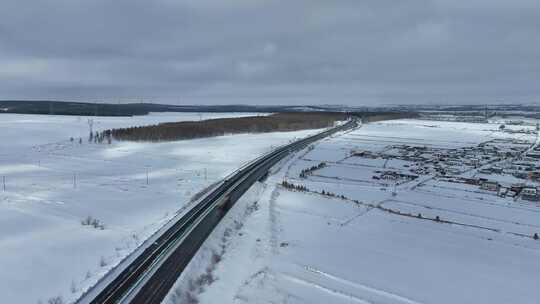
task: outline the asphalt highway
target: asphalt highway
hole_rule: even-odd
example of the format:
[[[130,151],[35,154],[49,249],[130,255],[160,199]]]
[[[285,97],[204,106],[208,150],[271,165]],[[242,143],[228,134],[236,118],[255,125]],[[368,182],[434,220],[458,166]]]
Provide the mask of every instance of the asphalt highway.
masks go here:
[[[268,173],[269,169],[289,154],[304,148],[314,142],[337,132],[354,128],[357,124],[356,120],[351,120],[339,126],[281,147],[259,158],[247,166],[239,170],[209,194],[161,235],[137,257],[105,287],[97,293],[89,293],[79,299],[78,303],[135,303],[160,304],[180,275],[211,232],[234,204],[256,181],[265,177]],[[92,299],[87,298],[92,295]]]

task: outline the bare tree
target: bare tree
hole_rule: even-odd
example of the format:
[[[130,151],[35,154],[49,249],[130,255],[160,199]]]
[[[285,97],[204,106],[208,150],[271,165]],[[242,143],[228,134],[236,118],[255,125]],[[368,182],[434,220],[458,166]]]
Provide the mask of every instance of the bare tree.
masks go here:
[[[100,259],[100,264],[98,264],[102,267],[104,267],[108,264],[107,263],[104,257],[102,255]]]

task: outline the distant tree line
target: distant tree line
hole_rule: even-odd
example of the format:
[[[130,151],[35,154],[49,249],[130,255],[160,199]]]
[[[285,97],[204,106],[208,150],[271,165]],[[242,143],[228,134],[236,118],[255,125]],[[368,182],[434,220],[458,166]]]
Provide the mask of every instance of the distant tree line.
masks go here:
[[[283,113],[302,112],[297,106],[276,105],[177,105],[136,102],[127,103],[83,102],[47,100],[0,100],[0,113],[39,114],[62,115],[99,116],[123,116],[146,115],[152,112],[215,112],[219,113],[236,112]],[[310,107],[314,109],[327,110],[323,107]]]
[[[37,114],[54,115],[94,116],[122,116],[145,115],[155,108],[155,111],[160,110],[159,106],[152,107],[152,105],[140,104],[116,104],[94,103],[73,102],[53,101],[0,101],[0,109],[2,109],[1,113]]]
[[[248,133],[259,133],[281,131],[292,131],[323,128],[330,127],[337,121],[343,120],[347,119],[348,115],[344,113],[327,113],[310,112],[306,113],[280,113],[267,116],[256,116],[236,118],[229,118],[213,119],[201,121],[191,121],[168,123],[161,123],[156,125],[113,129],[104,131],[99,135],[105,138],[111,137],[117,140],[157,142],[220,136],[231,134]]]
[[[353,115],[360,117],[361,117],[363,122],[365,123],[381,121],[388,120],[399,119],[412,118],[416,118],[420,117],[418,113],[412,112],[374,112],[368,113],[370,112],[366,113],[353,113]]]

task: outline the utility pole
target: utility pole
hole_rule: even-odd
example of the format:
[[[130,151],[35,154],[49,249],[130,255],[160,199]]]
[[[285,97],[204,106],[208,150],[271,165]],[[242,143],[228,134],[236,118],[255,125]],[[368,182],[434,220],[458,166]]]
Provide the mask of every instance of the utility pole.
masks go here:
[[[92,133],[93,133],[93,126],[94,122],[92,118],[91,120],[90,118],[86,121],[88,122],[89,132]]]
[[[204,176],[206,182],[207,180],[207,168],[204,168]]]
[[[74,173],[73,176],[73,188],[76,189],[77,185],[76,177],[76,173]]]
[[[146,169],[146,185],[149,185],[149,179],[148,166]]]
[[[5,180],[6,182],[6,178],[4,175],[2,179],[3,181],[3,192],[7,191],[6,190],[6,184]]]

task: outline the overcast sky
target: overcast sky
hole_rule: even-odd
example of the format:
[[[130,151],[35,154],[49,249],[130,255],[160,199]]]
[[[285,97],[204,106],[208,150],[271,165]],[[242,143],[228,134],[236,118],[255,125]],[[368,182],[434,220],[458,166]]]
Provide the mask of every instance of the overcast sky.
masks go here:
[[[534,0],[297,0],[272,1],[256,0],[93,0],[89,1],[67,0],[0,0],[0,99],[52,99],[124,101],[137,100],[180,103],[333,104],[368,105],[415,103],[540,103],[540,0]]]

